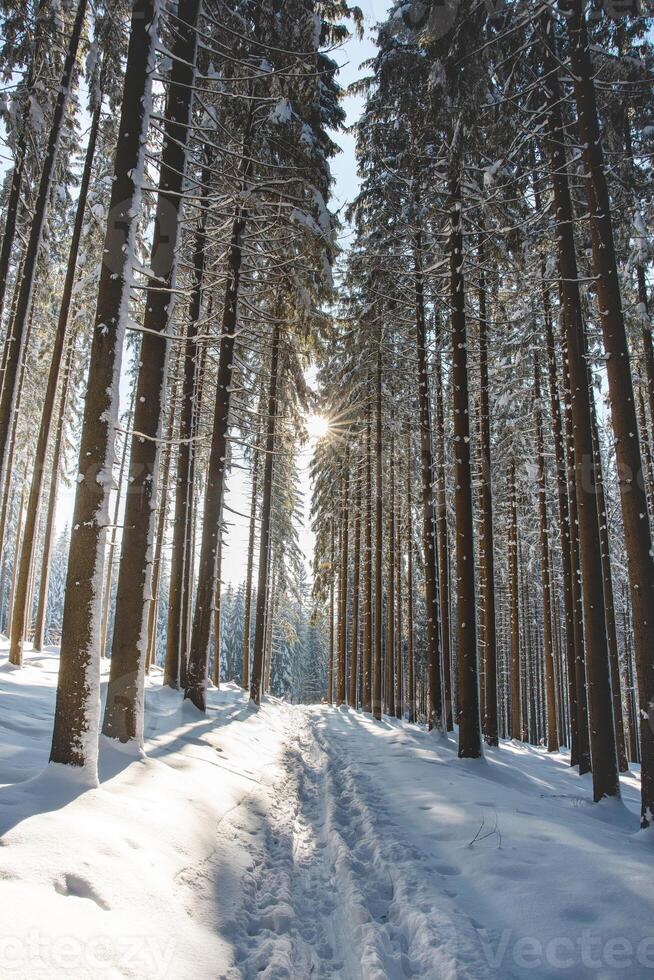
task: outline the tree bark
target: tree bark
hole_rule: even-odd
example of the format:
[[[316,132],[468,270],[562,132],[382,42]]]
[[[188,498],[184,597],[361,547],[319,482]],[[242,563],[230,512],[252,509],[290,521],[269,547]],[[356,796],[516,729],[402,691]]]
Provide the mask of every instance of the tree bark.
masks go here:
[[[271,518],[273,483],[273,456],[274,452],[278,395],[279,354],[281,334],[279,322],[276,318],[272,331],[266,429],[265,454],[263,471],[257,599],[255,615],[255,631],[252,673],[250,689],[250,701],[257,706],[261,704],[266,633],[265,628],[265,617],[268,581],[268,570],[271,548]]]
[[[547,508],[547,495],[544,456],[543,432],[541,402],[540,367],[536,354],[535,359],[534,381],[536,436],[536,477],[539,507],[541,578],[543,602],[543,656],[545,672],[546,716],[547,746],[549,752],[559,751],[559,739],[556,695],[552,625],[551,578],[549,536],[549,526]]]
[[[447,503],[445,491],[445,442],[443,390],[441,360],[441,353],[437,351],[435,359],[435,412],[436,416],[435,433],[437,508],[437,538],[441,632],[440,634],[442,654],[443,678],[443,692],[445,704],[445,727],[447,731],[453,731],[453,699],[451,675],[450,584],[450,551],[448,534]]]
[[[361,539],[361,508],[362,484],[360,471],[356,477],[354,512],[353,572],[352,581],[351,639],[350,652],[350,672],[349,703],[355,710],[357,707],[357,697],[359,673],[359,623],[360,589]]]
[[[395,571],[396,624],[395,659],[395,688],[394,692],[395,706],[395,716],[400,720],[403,716],[403,606],[402,583],[402,509],[400,496],[397,507],[397,512],[395,520]]]
[[[214,651],[212,681],[215,688],[220,688],[220,666],[221,644],[221,613],[222,609],[221,605],[222,593],[222,536],[219,540],[217,559],[216,588],[214,603]],[[191,577],[191,588],[192,586],[192,575]]]
[[[484,646],[484,663],[483,736],[489,746],[498,746],[497,701],[497,669],[494,553],[491,465],[489,392],[486,288],[484,266],[484,242],[480,237],[478,251],[480,271],[479,296],[479,369],[480,373],[479,428],[482,476],[481,481],[481,534],[480,551],[482,555],[481,574],[483,596],[481,617],[483,626]]]
[[[464,758],[476,758],[482,755],[478,692],[475,584],[474,573],[474,538],[471,478],[466,316],[465,311],[465,284],[462,270],[463,260],[462,207],[460,176],[455,162],[450,179],[450,229],[449,254],[451,322],[453,355],[452,359],[455,465],[456,571],[456,623],[458,682],[457,715],[459,726],[458,756]]]
[[[244,690],[249,690],[250,676],[250,633],[253,567],[257,514],[258,484],[259,460],[258,445],[260,437],[259,424],[257,426],[252,466],[252,480],[248,542],[248,547],[244,607],[242,653],[242,672],[241,685]]]
[[[131,280],[131,267],[140,202],[141,178],[149,117],[149,97],[157,37],[158,7],[156,0],[136,0],[133,9],[126,71],[112,187],[91,350],[79,459],[79,470],[69,556],[51,761],[85,768],[92,783],[97,779],[97,736],[99,717],[99,640],[102,566],[104,558],[108,500],[112,482],[114,431],[118,400],[118,383]]]
[[[106,564],[103,593],[101,631],[100,638],[100,653],[101,659],[105,657],[113,575],[113,569],[118,533],[118,524],[120,513],[120,505],[125,472],[127,464],[130,441],[129,440],[129,433],[133,425],[135,392],[133,389],[126,418],[126,431],[124,436],[114,504],[113,517],[110,528],[110,541]]]
[[[201,710],[206,710],[206,693],[211,625],[215,587],[216,563],[225,485],[231,389],[243,253],[243,240],[247,219],[247,211],[239,207],[232,225],[231,239],[226,260],[226,286],[219,353],[212,436],[204,499],[202,535],[198,568],[198,584],[191,636],[188,672],[185,694]],[[246,187],[251,171],[250,145],[253,111],[250,99],[243,139],[243,151],[242,186]]]
[[[166,638],[166,652],[163,683],[177,689],[180,685],[181,663],[186,653],[189,608],[188,577],[190,554],[194,466],[195,451],[192,431],[197,397],[199,393],[199,350],[197,342],[198,326],[201,314],[206,245],[206,200],[211,177],[209,167],[205,166],[202,173],[201,211],[195,238],[193,254],[193,281],[184,357],[184,367],[177,464],[175,501]]]
[[[170,81],[166,100],[164,134],[154,236],[150,264],[155,276],[147,291],[137,385],[128,485],[116,599],[116,611],[109,678],[102,731],[104,735],[126,743],[143,741],[143,691],[147,645],[148,612],[152,581],[152,553],[156,497],[169,351],[168,335],[173,315],[181,220],[198,35],[197,28],[200,0],[180,0],[177,12]]]
[[[507,545],[508,549],[509,615],[509,677],[510,699],[510,726],[511,738],[518,741],[522,739],[522,715],[521,704],[522,700],[520,650],[519,584],[518,565],[518,535],[515,465],[513,457],[509,463],[508,482],[509,523]]]
[[[390,496],[388,510],[387,541],[386,609],[385,687],[385,701],[386,713],[390,716],[395,715],[395,652],[396,630],[395,605],[395,468],[394,464],[395,448],[395,441],[392,429],[393,421],[391,418],[391,431],[389,449],[389,484]]]
[[[330,522],[330,578],[329,601],[329,642],[327,688],[327,703],[333,704],[334,686],[335,638],[335,533],[334,516],[332,515]]]
[[[54,533],[57,498],[58,492],[65,419],[67,412],[70,378],[75,346],[75,339],[73,334],[69,339],[61,377],[59,405],[51,463],[50,479],[47,497],[48,502],[45,526],[35,625],[33,647],[35,651],[42,651],[45,644],[45,639],[51,553]]]
[[[383,442],[382,431],[382,333],[380,325],[378,347],[376,381],[375,444],[375,465],[376,469],[375,486],[375,621],[372,699],[372,711],[374,719],[381,720],[382,714],[382,663],[383,605],[382,597],[383,583],[383,514],[382,481]]]
[[[372,712],[372,650],[373,628],[372,571],[372,411],[369,405],[367,413],[367,426],[365,464],[365,501],[366,515],[364,527],[364,608],[362,650],[361,700],[363,712]]]
[[[412,464],[413,460],[411,432],[409,429],[407,435],[407,513],[406,517],[407,555],[407,693],[408,719],[411,724],[416,722],[416,702],[413,623],[414,616],[413,603],[413,515],[412,492]]]
[[[57,326],[52,343],[52,353],[36,445],[33,457],[33,466],[20,554],[18,561],[17,581],[12,613],[12,628],[10,640],[9,659],[11,663],[18,664],[22,663],[22,649],[29,615],[28,598],[28,581],[33,563],[38,523],[38,515],[46,464],[48,444],[59,382],[72,294],[75,280],[76,268],[100,120],[102,96],[100,92],[92,117],[70,246]]]
[[[557,389],[557,370],[549,293],[544,286],[543,293],[545,337],[547,355],[548,385],[556,466],[559,533],[561,552],[565,647],[565,660],[567,671],[567,686],[570,733],[570,766],[578,765],[578,715],[576,677],[575,618],[570,516],[567,485],[564,438],[559,399]]]
[[[591,417],[593,433],[593,448],[595,460],[597,501],[599,523],[604,597],[611,680],[611,689],[619,771],[624,772],[629,771],[625,747],[620,674],[611,560],[607,513],[596,410],[594,399],[591,394]]]
[[[565,140],[561,116],[561,104],[557,73],[558,69],[548,15],[544,14],[546,37],[543,46],[547,76],[544,84],[547,103],[547,139],[551,165],[559,251],[559,261],[570,388],[572,404],[576,502],[579,527],[580,556],[587,688],[590,717],[589,729],[591,750],[594,800],[598,801],[605,796],[619,796],[619,787],[610,680],[610,670],[601,566],[601,552],[596,497],[596,476],[593,457],[589,382],[586,358],[586,343],[579,292],[573,229],[574,214],[566,174]]]
[[[434,473],[432,450],[432,429],[426,349],[426,328],[424,302],[424,287],[421,251],[422,244],[421,235],[417,233],[414,248],[415,303],[418,399],[421,442],[421,488],[422,494],[424,573],[425,585],[427,659],[430,699],[428,728],[442,731],[444,726],[439,636],[438,588],[436,556],[436,512],[433,493]]]
[[[349,446],[346,446],[342,474],[341,497],[340,546],[338,633],[337,682],[336,704],[339,706],[346,702],[346,672],[347,626],[349,538],[349,509],[350,475]]]
[[[145,673],[149,673],[151,666],[156,663],[157,625],[157,618],[160,588],[163,549],[166,532],[166,524],[169,482],[172,459],[172,442],[176,412],[176,391],[174,392],[166,433],[166,442],[161,470],[157,522],[152,578],[152,595],[148,613],[148,650]]]

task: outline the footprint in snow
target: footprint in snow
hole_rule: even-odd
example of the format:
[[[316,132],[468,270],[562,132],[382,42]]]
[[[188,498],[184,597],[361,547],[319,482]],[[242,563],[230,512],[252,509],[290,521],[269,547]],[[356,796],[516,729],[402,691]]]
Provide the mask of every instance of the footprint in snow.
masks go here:
[[[447,864],[441,864],[434,866],[437,873],[444,876],[456,876],[461,873],[460,869],[455,866]]]
[[[71,873],[65,873],[63,878],[54,882],[55,891],[62,895],[88,899],[92,901],[99,907],[104,910],[110,910],[110,906],[98,893],[90,882],[78,875]]]

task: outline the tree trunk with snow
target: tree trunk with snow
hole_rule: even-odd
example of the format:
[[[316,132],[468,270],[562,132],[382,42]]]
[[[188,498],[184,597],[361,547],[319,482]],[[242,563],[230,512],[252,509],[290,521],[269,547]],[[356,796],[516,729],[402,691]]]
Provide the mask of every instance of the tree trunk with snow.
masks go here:
[[[374,653],[372,687],[372,709],[373,717],[380,721],[382,715],[382,655],[383,623],[383,511],[382,484],[383,441],[382,392],[383,369],[382,354],[382,330],[380,325],[379,331],[377,357],[375,421],[375,596],[374,625]]]
[[[579,532],[585,654],[594,799],[619,795],[619,788],[610,680],[610,671],[601,565],[601,552],[595,487],[596,479],[592,442],[591,412],[586,342],[580,298],[573,230],[574,215],[566,172],[566,159],[558,77],[558,68],[549,18],[544,14],[547,34],[543,46],[547,76],[544,83],[547,107],[547,140],[554,194],[566,347],[572,406],[576,501]]]
[[[353,708],[357,709],[357,696],[360,672],[359,667],[359,628],[361,549],[361,515],[362,493],[361,467],[357,467],[355,478],[356,482],[354,501],[354,530],[353,553],[352,594],[350,657],[349,702]]]
[[[613,233],[611,210],[595,94],[594,77],[582,0],[559,0],[559,8],[566,18],[578,129],[581,143],[600,319],[602,327],[615,447],[633,617],[633,625],[640,707],[641,777],[641,824],[647,827],[654,819],[654,726],[649,722],[654,706],[654,557],[645,496],[634,396]],[[593,745],[593,759],[601,749],[611,762],[615,753],[612,718],[605,724],[605,717],[611,706],[610,685],[603,680],[607,665],[603,657],[600,665],[592,663],[589,690],[591,710],[591,731],[601,727],[603,734],[602,746]],[[617,778],[612,769],[595,789],[595,796],[618,795]]]
[[[485,741],[491,746],[498,746],[497,699],[497,668],[494,551],[490,432],[490,410],[488,360],[488,330],[485,275],[484,270],[484,241],[480,238],[478,252],[480,270],[479,293],[479,428],[481,467],[481,486],[480,490],[481,508],[480,550],[481,554],[482,605],[481,616],[484,640],[484,696],[482,704],[482,730]]]
[[[135,236],[141,196],[141,183],[150,110],[150,96],[158,23],[159,0],[136,0],[133,10],[119,130],[121,138],[117,146],[109,212],[101,270],[85,402],[66,589],[51,761],[86,768],[91,779],[96,779],[97,739],[99,716],[99,653],[102,573],[112,474],[122,348],[127,321]]]
[[[546,716],[547,746],[549,752],[559,751],[559,738],[556,697],[552,624],[551,579],[550,557],[549,526],[547,507],[547,493],[544,460],[544,448],[541,400],[540,365],[535,355],[534,384],[536,435],[536,479],[538,499],[541,576],[541,582],[543,605],[543,656],[545,671]]]
[[[171,73],[164,113],[165,121],[156,214],[137,383],[129,473],[116,600],[116,610],[109,678],[102,733],[123,743],[141,743],[143,732],[143,692],[147,643],[148,608],[151,595],[156,489],[158,480],[170,326],[173,317],[188,138],[191,113],[197,44],[197,26],[201,0],[180,0],[176,18]]]
[[[346,663],[347,641],[348,575],[349,545],[349,517],[350,471],[349,446],[346,445],[342,468],[340,528],[340,556],[338,611],[338,639],[337,662],[336,703],[338,707],[346,702],[347,690]]]
[[[426,618],[427,665],[430,695],[429,729],[443,730],[443,698],[439,641],[438,585],[436,546],[436,511],[434,501],[434,471],[432,449],[432,431],[426,347],[427,342],[424,301],[424,289],[421,252],[422,240],[418,233],[414,250],[415,301],[417,376],[421,449],[421,469],[422,525]]]
[[[79,192],[57,325],[52,342],[52,352],[36,444],[33,456],[33,466],[20,554],[18,560],[17,581],[12,613],[12,626],[9,655],[10,662],[19,665],[22,661],[22,648],[29,613],[28,600],[28,581],[34,557],[35,541],[38,528],[38,515],[46,464],[48,443],[61,371],[61,364],[64,353],[70,306],[75,280],[77,262],[100,120],[102,96],[100,92],[92,117]]]
[[[250,699],[253,704],[260,705],[262,693],[265,645],[266,640],[265,617],[268,583],[268,574],[271,549],[271,515],[273,488],[273,468],[278,395],[279,355],[280,351],[281,333],[278,308],[272,330],[266,427],[265,454],[263,472],[258,580],[257,585],[257,600],[255,614],[255,629],[252,674],[250,689]]]
[[[477,758],[482,754],[478,694],[476,615],[474,564],[474,541],[470,452],[470,427],[468,386],[467,329],[465,307],[465,285],[462,269],[463,261],[462,206],[460,175],[455,169],[450,178],[450,230],[449,253],[451,320],[452,342],[452,371],[455,468],[456,587],[456,625],[458,680],[457,714],[459,725],[458,757]]]

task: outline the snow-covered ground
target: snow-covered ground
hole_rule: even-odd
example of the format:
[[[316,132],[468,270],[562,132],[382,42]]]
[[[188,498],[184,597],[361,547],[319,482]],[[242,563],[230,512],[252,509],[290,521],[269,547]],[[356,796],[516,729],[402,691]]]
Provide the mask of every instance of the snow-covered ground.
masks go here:
[[[356,713],[324,707],[290,707],[269,698],[259,712],[250,711],[245,695],[233,685],[212,693],[206,718],[161,685],[159,675],[147,683],[147,760],[135,762],[103,743],[100,788],[83,794],[58,766],[46,771],[57,664],[55,654],[29,655],[23,671],[8,666],[4,652],[0,661],[0,819],[0,977],[49,978],[276,978],[453,978],[648,977],[654,975],[654,842],[637,830],[638,786],[635,774],[623,779],[624,803],[590,804],[590,781],[570,771],[564,757],[508,743],[475,762],[457,760],[455,744],[397,722],[376,723]]]

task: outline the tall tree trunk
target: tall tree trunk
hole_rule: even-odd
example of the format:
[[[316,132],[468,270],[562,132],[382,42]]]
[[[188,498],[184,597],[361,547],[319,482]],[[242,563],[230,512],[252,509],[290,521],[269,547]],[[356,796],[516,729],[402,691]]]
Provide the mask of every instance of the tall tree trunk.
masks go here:
[[[576,475],[572,404],[566,347],[564,342],[563,347],[562,367],[565,408],[564,415],[567,494],[569,505],[569,517],[572,591],[574,641],[575,655],[575,683],[577,714],[577,753],[579,774],[583,775],[591,770],[589,723],[586,678],[586,664],[584,630],[580,552],[579,527],[577,504]]]
[[[172,461],[172,442],[176,412],[176,388],[172,398],[166,433],[166,443],[164,447],[160,482],[155,545],[152,578],[152,595],[148,612],[148,650],[145,673],[149,673],[151,666],[156,663],[157,633],[157,621],[164,540],[166,535],[166,523],[170,472]]]
[[[226,275],[227,281],[223,311],[212,435],[204,498],[202,535],[198,568],[198,586],[191,635],[185,695],[201,710],[206,709],[206,690],[213,605],[215,590],[216,563],[225,485],[231,390],[243,253],[243,238],[247,221],[247,210],[239,208],[233,223],[230,245],[226,259]],[[246,186],[251,172],[252,160],[250,153],[253,107],[251,98],[248,107],[243,139],[242,186]]]
[[[17,583],[12,613],[12,628],[10,640],[9,657],[11,663],[18,664],[22,663],[22,648],[29,616],[28,597],[28,580],[33,563],[38,525],[38,515],[47,457],[47,451],[63,358],[70,307],[75,279],[76,268],[100,120],[102,96],[100,92],[93,113],[79,193],[56,331],[52,343],[52,353],[36,445],[33,456],[33,466],[20,554],[18,561]]]
[[[596,476],[593,457],[589,381],[586,357],[586,344],[579,290],[573,231],[574,216],[566,172],[566,157],[557,62],[553,47],[554,40],[547,12],[544,26],[547,31],[543,46],[547,76],[544,83],[547,105],[547,140],[550,157],[556,214],[559,261],[568,365],[572,405],[576,501],[579,532],[585,652],[594,799],[598,801],[605,796],[619,796],[619,787],[610,680],[610,668],[606,629],[598,519],[595,488]]]
[[[654,601],[654,564],[646,498],[642,480],[642,468],[634,396],[612,225],[611,206],[606,177],[594,86],[594,71],[592,67],[583,4],[578,0],[561,0],[560,9],[566,15],[575,102],[577,110],[589,214],[594,269],[596,276],[599,312],[603,335],[611,410],[634,625],[634,639],[640,703],[641,777],[641,826],[647,826],[654,818],[654,730],[649,720],[654,704],[654,621],[651,612]]]
[[[402,548],[402,516],[401,495],[397,494],[399,498],[395,523],[395,581],[396,615],[395,669],[395,689],[394,693],[396,718],[401,719],[403,715],[403,621],[402,568],[403,563]]]
[[[410,428],[407,433],[407,513],[406,517],[407,579],[407,691],[408,719],[411,724],[416,722],[416,703],[415,678],[413,618],[414,620],[413,599],[413,516],[412,493],[412,465],[413,459],[411,433]]]
[[[601,453],[595,403],[591,394],[591,417],[593,432],[593,448],[595,460],[597,503],[599,519],[603,585],[606,620],[607,641],[609,650],[613,712],[619,771],[624,772],[629,771],[625,748],[620,673],[612,573],[607,511],[602,470]]]
[[[522,734],[520,638],[519,592],[518,555],[518,533],[516,487],[515,463],[512,457],[509,465],[508,482],[508,495],[509,521],[507,545],[508,549],[509,620],[509,671],[510,705],[510,726],[511,738],[520,741]]]
[[[359,624],[360,590],[361,540],[361,519],[362,487],[361,472],[356,475],[356,483],[354,509],[353,575],[352,582],[351,638],[349,703],[355,710],[357,707],[357,696],[359,672]]]
[[[271,547],[267,581],[267,590],[265,616],[263,668],[263,693],[270,693],[270,682],[272,666],[273,646],[273,627],[276,608],[277,586],[276,581],[278,572],[272,570],[277,568],[275,549]]]
[[[565,660],[567,671],[567,687],[570,730],[570,766],[578,765],[578,733],[575,634],[575,615],[573,597],[571,531],[566,472],[564,437],[557,386],[557,369],[549,292],[544,286],[543,291],[545,337],[547,355],[548,385],[556,466],[559,533],[561,553],[565,648]]]
[[[383,519],[382,474],[383,447],[382,426],[382,330],[380,325],[378,348],[376,380],[375,443],[375,464],[376,468],[375,487],[375,581],[374,652],[372,698],[372,712],[375,719],[380,720],[382,716],[382,659],[383,603],[382,599],[383,581]]]
[[[253,660],[250,694],[250,701],[257,706],[261,703],[265,645],[265,617],[268,581],[268,571],[271,549],[271,518],[273,483],[273,469],[278,393],[279,356],[281,333],[279,320],[275,319],[272,330],[265,449],[265,457],[263,471],[259,560]]]
[[[244,690],[249,690],[250,676],[250,658],[252,586],[254,553],[257,513],[259,458],[258,445],[260,437],[259,424],[257,426],[252,466],[252,482],[250,508],[247,563],[245,588],[242,647],[242,672],[241,685]]]
[[[476,609],[474,563],[474,537],[471,478],[466,316],[465,311],[465,285],[462,270],[463,260],[462,207],[460,176],[455,162],[450,180],[450,218],[451,226],[449,248],[451,323],[452,333],[452,376],[454,423],[455,469],[456,563],[456,589],[458,692],[457,702],[459,729],[458,756],[465,758],[476,758],[482,755],[479,710],[476,631]],[[452,143],[457,141],[456,133]]]
[[[327,690],[327,700],[329,704],[333,704],[334,688],[335,639],[335,525],[333,514],[330,520],[330,577],[329,600],[329,640],[328,663]]]
[[[640,433],[643,467],[643,480],[647,497],[650,521],[650,527],[654,526],[654,472],[652,462],[652,453],[647,430],[647,423],[642,389],[639,385],[636,390],[637,406],[637,414]]]
[[[23,349],[25,328],[29,319],[41,244],[56,167],[60,141],[65,119],[65,113],[72,86],[73,76],[79,43],[86,14],[87,0],[78,0],[76,13],[68,43],[68,47],[56,100],[30,228],[15,312],[12,323],[12,333],[6,359],[2,390],[0,397],[0,474],[5,471],[9,433],[18,390],[19,365]]]
[[[549,752],[559,751],[559,742],[552,629],[551,577],[550,562],[549,531],[544,453],[541,400],[540,366],[536,355],[535,360],[535,389],[536,453],[536,477],[539,507],[541,575],[541,583],[543,599],[543,653],[545,676],[547,748]]]
[[[365,503],[366,515],[364,525],[364,608],[362,650],[361,700],[363,712],[372,712],[372,652],[373,630],[372,567],[372,410],[369,405],[367,413],[366,451],[364,467],[365,475]]]
[[[638,733],[637,729],[638,725],[636,705],[636,695],[634,683],[631,645],[630,641],[631,635],[631,626],[629,614],[630,610],[626,587],[623,592],[622,604],[623,614],[624,656],[626,680],[625,688],[626,694],[626,714],[628,723],[629,739],[629,757],[632,762],[638,763],[639,758]]]
[[[12,624],[13,599],[15,593],[18,564],[17,560],[17,556],[20,550],[23,524],[23,517],[27,494],[27,464],[25,464],[21,484],[21,491],[17,514],[14,543],[14,560],[12,564],[12,574],[10,584],[8,603],[8,612],[7,633],[11,634]]]
[[[484,678],[483,721],[482,729],[485,740],[489,746],[498,746],[497,701],[497,669],[494,552],[491,467],[489,391],[486,288],[484,266],[484,242],[480,237],[478,251],[480,271],[479,292],[479,351],[480,397],[479,405],[480,423],[479,428],[481,468],[481,534],[480,551],[482,555],[481,572],[483,599],[481,615],[484,639]]]
[[[193,483],[195,450],[192,431],[199,386],[199,350],[197,342],[198,327],[202,308],[202,298],[206,245],[206,200],[211,179],[210,168],[205,166],[202,173],[201,211],[195,238],[193,254],[193,282],[184,355],[184,364],[177,464],[174,520],[169,589],[169,598],[166,637],[166,652],[163,683],[176,689],[180,686],[181,663],[186,651],[189,603],[188,588],[188,572],[190,560],[191,524],[194,487]]]
[[[336,702],[338,706],[346,702],[346,662],[347,640],[348,572],[349,546],[349,493],[350,475],[349,446],[346,446],[343,464],[341,492],[340,562],[339,583],[338,642],[337,675],[337,685]]]
[[[115,430],[123,339],[126,327],[136,226],[140,207],[141,181],[149,119],[149,103],[157,34],[159,4],[154,0],[136,0],[133,9],[117,148],[94,327],[79,456],[79,470],[68,564],[59,675],[50,761],[86,768],[90,780],[97,779],[97,736],[99,717],[99,648],[101,577],[104,559],[108,501],[111,488]]]
[[[650,429],[649,436],[654,442],[654,348],[652,338],[652,330],[644,268],[642,264],[636,264],[637,274],[638,296],[642,328],[641,335],[645,367],[648,402],[650,417]]]
[[[435,359],[435,433],[437,508],[437,542],[439,577],[439,590],[443,679],[443,692],[445,704],[445,727],[447,731],[453,731],[453,699],[451,677],[450,584],[450,552],[448,535],[447,502],[445,490],[445,441],[443,389],[441,359],[441,353],[437,351]]]
[[[23,386],[25,374],[26,360],[33,323],[33,317],[30,316],[23,354],[20,360],[17,397],[10,428],[6,457],[6,466],[4,472],[0,472],[0,485],[2,496],[2,503],[0,507],[0,558],[3,562],[3,572],[4,570],[5,541],[10,493],[12,487],[13,463],[21,402],[23,394]],[[15,288],[12,300],[12,308],[7,332],[10,337],[12,328],[11,324],[15,315],[18,288]]]
[[[430,696],[429,729],[443,730],[443,698],[439,644],[439,623],[436,548],[436,513],[433,490],[434,482],[434,470],[432,452],[432,429],[426,349],[426,327],[424,303],[424,280],[422,266],[422,238],[418,231],[414,247],[415,302],[418,399],[421,442],[421,488],[422,494],[424,573],[425,587],[427,660]]]
[[[214,602],[214,652],[212,681],[215,688],[220,688],[220,667],[221,645],[222,579],[222,553],[223,549],[221,536],[218,546],[216,582],[216,590]],[[192,586],[192,576],[191,578],[191,588]]]
[[[143,691],[147,642],[148,607],[151,594],[153,533],[169,350],[168,336],[175,306],[175,287],[186,167],[187,147],[193,97],[200,0],[180,0],[176,15],[171,74],[166,101],[164,132],[154,236],[150,264],[155,276],[146,293],[143,335],[136,391],[134,423],[116,599],[116,609],[110,670],[102,732],[124,743],[141,743],[143,734]]]
[[[389,483],[390,495],[388,511],[387,544],[387,580],[386,609],[386,633],[387,639],[385,653],[385,699],[386,713],[390,716],[395,715],[395,667],[394,658],[396,631],[395,606],[395,469],[394,465],[395,445],[394,434],[392,430],[393,419],[391,419],[391,431],[389,449]]]
[[[113,570],[118,534],[118,525],[123,484],[129,453],[130,442],[129,434],[133,426],[135,390],[133,390],[131,395],[129,408],[126,417],[126,427],[121,454],[112,521],[109,529],[110,535],[109,551],[107,556],[103,592],[102,615],[100,639],[100,657],[105,658],[113,576]]]
[[[50,479],[47,496],[47,508],[41,564],[33,646],[35,651],[42,651],[45,643],[46,624],[51,555],[54,533],[56,509],[65,422],[67,411],[70,380],[75,347],[75,338],[73,333],[70,337],[61,375],[60,393],[56,428],[51,463]]]

